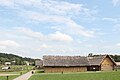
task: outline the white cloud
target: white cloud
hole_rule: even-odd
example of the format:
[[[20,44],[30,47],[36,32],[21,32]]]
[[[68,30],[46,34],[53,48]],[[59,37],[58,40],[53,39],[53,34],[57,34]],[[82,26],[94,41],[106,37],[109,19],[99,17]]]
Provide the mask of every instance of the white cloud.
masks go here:
[[[21,45],[16,42],[12,40],[6,40],[2,41],[2,39],[0,42],[0,46],[5,47],[3,48],[10,47],[21,47],[19,46]]]
[[[113,31],[116,33],[120,33],[120,23],[116,24],[113,26]]]
[[[25,7],[32,7],[33,9],[33,7],[41,10],[43,13],[47,11],[49,15],[49,12],[51,14],[66,15],[72,15],[79,14],[79,13],[82,9],[82,5],[80,4],[73,4],[68,2],[62,1],[61,1],[53,0],[55,1],[51,0],[0,0],[0,5],[7,6],[8,8],[15,7],[13,8],[19,7],[23,8],[24,11],[23,5]]]
[[[42,51],[42,50],[51,48],[52,47],[46,44],[43,44],[37,48],[36,51]]]
[[[112,0],[113,5],[116,6],[120,1],[120,0]]]
[[[47,11],[49,13],[47,14],[51,14],[66,15],[79,14],[80,9],[81,11],[82,5],[78,4],[74,4],[62,1],[58,1],[54,0],[55,1],[51,0],[26,0],[28,1],[24,0],[19,0],[21,1],[17,1],[17,4],[24,6],[28,6],[31,7],[31,6],[35,8],[40,9],[43,13]]]
[[[9,7],[13,7],[14,5],[14,0],[0,0],[0,5]]]
[[[46,44],[42,44],[41,48],[50,48],[50,46]]]
[[[84,16],[86,16],[90,17],[90,20],[92,15],[93,17],[93,12],[94,12],[96,11],[90,12],[93,11],[85,7],[84,6],[83,4],[79,4],[71,3],[65,1],[51,0],[26,0],[28,1],[24,0],[1,0],[1,6],[3,2],[4,3],[11,5],[9,4],[14,4],[15,6],[15,10],[17,6],[18,8],[19,6],[17,14],[23,16],[25,18],[26,18],[31,21],[44,22],[59,23],[65,25],[63,26],[64,28],[67,24],[67,26],[70,27],[70,31],[71,31],[75,34],[80,35],[78,36],[90,37],[94,37],[94,31],[88,30],[84,28],[84,27],[77,23],[72,19],[72,17],[79,16],[82,14],[84,14]],[[33,8],[37,10],[31,10],[29,11],[25,9],[29,7],[29,8]],[[37,35],[39,35],[38,33]]]
[[[113,28],[112,31],[116,33],[119,33],[120,31],[120,17],[113,18],[111,17],[106,17],[102,18],[103,21],[107,21],[113,24]]]
[[[4,46],[0,45],[0,49],[6,49],[6,46]]]
[[[106,17],[101,19],[105,21],[110,21],[116,23],[120,20],[118,18],[114,18]]]
[[[71,37],[68,35],[64,34],[60,32],[55,32],[54,34],[50,34],[50,38],[53,40],[60,41],[67,41],[65,42],[69,41],[73,41],[72,37]]]
[[[75,46],[76,48],[75,44],[81,43],[82,40],[78,41],[78,42],[73,39],[74,37],[76,40],[76,36],[78,37],[80,36],[90,38],[95,36],[95,32],[92,30],[90,30],[81,25],[78,21],[77,23],[74,18],[82,15],[83,16],[86,18],[89,17],[91,21],[93,15],[90,9],[86,8],[83,4],[79,4],[71,3],[60,0],[0,0],[0,6],[5,6],[8,8],[10,8],[10,11],[14,12],[17,17],[17,20],[18,22],[19,20],[21,25],[34,28],[38,28],[38,24],[37,27],[35,22],[36,22],[40,24],[41,29],[47,25],[47,27],[47,29],[57,29],[55,30],[51,30],[50,32],[44,31],[39,30],[35,31],[29,28],[17,28],[13,29],[9,32],[4,32],[8,35],[2,34],[6,36],[5,40],[16,40],[12,42],[13,41],[4,42],[6,43],[10,42],[9,43],[14,46],[16,45],[17,47],[19,44],[16,42],[20,42],[20,45],[22,45],[22,46],[21,50],[20,50],[16,48],[12,49],[10,48],[6,51],[18,52],[24,55],[32,55],[34,56],[33,52],[36,53],[38,57],[43,55],[43,53],[50,54],[58,54],[59,50],[61,54],[62,53],[77,53],[74,51],[78,50],[79,51],[81,49],[73,49]],[[5,45],[7,46],[7,44],[2,44],[0,47],[0,48],[4,49],[6,48]],[[37,54],[40,50],[42,52],[39,54]],[[54,24],[49,26],[49,24],[47,23]],[[59,26],[56,28],[52,26],[54,26]],[[64,46],[64,41],[67,44],[65,45]],[[18,24],[20,23],[17,24],[16,22],[15,25],[20,25]],[[60,43],[55,43],[58,41]],[[26,24],[21,24],[21,23],[25,23]],[[26,23],[29,22],[30,22],[30,24]],[[73,43],[71,42],[76,41]],[[22,19],[22,20],[20,19],[21,17]],[[23,20],[25,20],[25,21],[21,21]],[[52,27],[50,28],[48,28],[48,27]],[[12,11],[11,9],[12,6]],[[46,33],[41,33],[44,32]],[[83,52],[85,51],[84,49]],[[32,26],[31,24],[32,22]],[[37,48],[37,52],[36,50]]]
[[[22,12],[27,14],[24,15],[24,16],[34,21],[43,22],[47,22],[45,23],[50,22],[55,23],[59,23],[64,25],[64,28],[66,26],[70,27],[68,29],[74,33],[80,36],[83,35],[81,36],[88,37],[94,37],[94,31],[87,30],[82,26],[78,24],[70,18],[64,17],[65,16],[51,15],[47,15],[35,12],[31,12],[27,11],[29,12]]]
[[[66,23],[71,29],[75,34],[84,36],[85,37],[94,37],[94,31],[90,30],[92,31],[86,29],[82,26],[76,23],[72,20],[68,20]]]
[[[20,15],[24,17],[22,18],[26,18],[31,21],[44,22],[48,23],[46,22],[57,23],[64,24],[64,28],[66,25],[70,27],[70,31],[71,31],[76,34],[81,36],[81,35],[85,37],[92,37],[94,36],[94,32],[90,30],[85,29],[84,27],[77,23],[73,20],[72,21],[72,17],[79,16],[82,14],[85,16],[91,17],[90,18],[90,20],[92,15],[93,17],[93,12],[97,13],[93,10],[93,11],[85,7],[84,6],[83,4],[79,4],[71,3],[63,1],[49,0],[22,0],[19,1],[15,0],[14,2],[15,3],[13,4],[17,6],[14,8],[18,7],[20,8],[20,12],[18,9],[18,15]],[[28,7],[36,9],[37,10],[29,10],[31,11],[25,10],[25,7]],[[11,3],[13,3],[13,1],[11,0]],[[5,2],[3,1],[2,1],[0,2]]]
[[[21,33],[29,37],[36,38],[40,40],[44,40],[45,37],[44,36],[42,33],[33,31],[31,29],[22,27],[23,28],[15,28],[15,30],[19,31]]]
[[[50,40],[55,41],[53,40],[60,41],[64,41],[62,42],[66,41],[64,42],[69,41],[73,41],[72,37],[69,36],[69,35],[59,32],[51,33],[47,35],[43,34],[44,33],[34,31],[28,28],[21,27],[23,28],[16,28],[14,29],[20,32],[20,33],[25,35],[26,36],[39,40],[44,41],[52,41]]]
[[[115,44],[120,47],[120,43]]]
[[[59,24],[59,26],[51,26],[50,30],[51,29],[53,30],[62,31],[63,30],[63,26],[62,28]]]

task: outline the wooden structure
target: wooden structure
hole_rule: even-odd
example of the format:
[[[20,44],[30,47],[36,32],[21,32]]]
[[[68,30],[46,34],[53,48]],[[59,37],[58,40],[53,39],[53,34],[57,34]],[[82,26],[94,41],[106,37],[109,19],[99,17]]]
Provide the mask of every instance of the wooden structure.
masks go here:
[[[101,55],[99,56],[89,57],[73,56],[45,56],[43,57],[43,61],[44,71],[47,72],[53,73],[56,72],[62,72],[60,73],[67,72],[78,72],[93,71],[110,71],[115,69],[113,68],[117,65],[116,64],[109,55]]]
[[[35,67],[40,68],[44,67],[43,66],[43,61],[40,59],[36,59],[35,62]]]
[[[11,62],[5,62],[5,65],[11,65]]]
[[[27,61],[24,61],[25,65],[28,66],[31,64]]]
[[[116,62],[117,66],[116,69],[120,69],[120,62]]]
[[[90,66],[87,67],[88,71],[110,71],[115,69],[116,64],[114,60],[108,55],[99,55],[101,56],[88,57],[88,59]]]

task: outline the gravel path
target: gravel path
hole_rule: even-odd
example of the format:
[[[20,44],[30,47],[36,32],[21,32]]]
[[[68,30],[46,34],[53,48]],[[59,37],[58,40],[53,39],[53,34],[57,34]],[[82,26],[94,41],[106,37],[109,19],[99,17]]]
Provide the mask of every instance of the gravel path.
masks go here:
[[[30,72],[29,70],[29,72],[18,77],[12,80],[27,80],[33,75],[31,70]],[[34,72],[35,72],[35,71],[34,70]]]

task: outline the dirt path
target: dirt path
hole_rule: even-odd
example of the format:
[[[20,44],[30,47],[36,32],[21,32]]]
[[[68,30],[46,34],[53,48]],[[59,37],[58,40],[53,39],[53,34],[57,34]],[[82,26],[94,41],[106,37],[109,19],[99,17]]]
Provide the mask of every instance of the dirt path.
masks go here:
[[[18,74],[0,74],[0,76],[7,76],[16,75],[20,75]]]
[[[31,70],[30,72],[29,70],[29,72],[18,77],[12,80],[27,80],[33,75]],[[35,72],[35,71],[34,70],[34,72]]]

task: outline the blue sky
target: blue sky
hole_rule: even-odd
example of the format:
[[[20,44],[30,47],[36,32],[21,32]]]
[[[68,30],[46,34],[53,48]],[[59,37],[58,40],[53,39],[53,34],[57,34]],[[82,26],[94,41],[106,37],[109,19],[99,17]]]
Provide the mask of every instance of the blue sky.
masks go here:
[[[120,0],[67,0],[0,0],[0,52],[12,53],[23,56],[37,58],[42,58],[43,55],[78,55],[85,56],[89,54],[89,53],[100,54],[120,54],[120,35],[119,37],[120,31]]]

